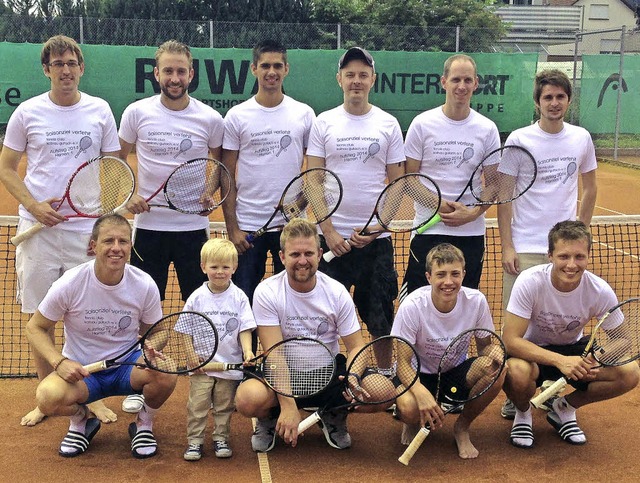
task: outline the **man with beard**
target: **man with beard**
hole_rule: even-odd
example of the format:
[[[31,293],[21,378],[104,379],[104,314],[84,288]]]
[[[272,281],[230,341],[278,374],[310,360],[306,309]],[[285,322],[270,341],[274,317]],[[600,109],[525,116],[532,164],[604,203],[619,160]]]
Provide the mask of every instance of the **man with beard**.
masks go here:
[[[18,233],[25,231],[39,222],[48,227],[16,248],[17,296],[23,313],[33,314],[51,286],[65,271],[91,259],[88,247],[93,220],[86,218],[66,218],[74,212],[65,204],[57,211],[68,180],[81,164],[98,155],[117,155],[119,149],[115,119],[109,106],[104,100],[79,91],[79,84],[85,69],[83,53],[74,39],[57,34],[46,41],[41,52],[41,63],[44,75],[50,80],[50,90],[23,102],[16,108],[8,122],[0,160],[0,180],[12,196],[20,203]],[[117,415],[98,400],[89,407],[103,423],[117,420]],[[53,371],[49,361],[34,352],[34,361],[38,378],[42,380]],[[21,419],[22,426],[35,426],[46,416],[36,407]],[[22,180],[19,174],[19,163],[26,152],[26,174]],[[53,328],[47,336],[54,341]]]
[[[338,369],[336,374],[345,374],[346,360],[340,353],[339,339],[344,342],[350,360],[364,345],[359,324],[352,299],[343,285],[317,270],[322,252],[316,226],[305,219],[294,219],[286,225],[280,236],[280,259],[286,270],[265,280],[256,287],[253,307],[259,338],[264,349],[268,349],[281,340],[297,336],[305,336],[319,339],[327,345],[337,357]],[[347,403],[341,393],[342,384],[331,384],[328,389],[313,397],[296,399],[280,396],[257,379],[249,378],[239,385],[236,395],[236,408],[242,415],[259,418],[252,439],[252,449],[258,452],[269,452],[275,444],[277,432],[287,444],[297,445],[298,427],[301,420],[297,407],[327,406],[332,407]],[[346,426],[346,411],[340,412],[329,411],[322,416],[321,427],[328,443],[334,448],[345,449],[351,446],[351,439]],[[328,329],[322,333],[317,328],[326,321]]]
[[[201,247],[208,239],[208,217],[181,213],[162,207],[151,209],[145,200],[160,186],[177,166],[191,159],[209,157],[220,159],[224,127],[222,116],[210,107],[188,95],[188,87],[194,76],[193,61],[189,47],[175,40],[169,40],[158,48],[155,55],[154,75],[161,88],[161,94],[134,102],[123,113],[119,132],[122,158],[126,159],[135,144],[138,161],[138,193],[133,196],[127,207],[136,215],[134,220],[135,236],[131,264],[149,273],[158,286],[162,300],[164,300],[170,262],[174,264],[183,300],[187,300],[190,294],[207,279],[199,265]],[[142,401],[129,398],[123,403],[123,410],[136,413],[142,406]]]

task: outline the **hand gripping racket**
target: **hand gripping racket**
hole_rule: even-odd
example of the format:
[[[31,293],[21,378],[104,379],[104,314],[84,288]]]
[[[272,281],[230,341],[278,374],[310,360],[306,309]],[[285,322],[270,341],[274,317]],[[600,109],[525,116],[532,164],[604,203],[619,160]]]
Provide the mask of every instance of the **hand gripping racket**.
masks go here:
[[[312,396],[322,391],[334,377],[336,369],[336,361],[329,348],[320,341],[305,337],[294,337],[277,343],[260,355],[249,362],[236,364],[219,362],[209,362],[202,368],[206,371],[220,371],[237,370],[259,380],[277,393],[288,397],[299,398]]]
[[[383,336],[365,345],[354,357],[349,365],[343,383],[345,392],[353,399],[346,404],[332,407],[325,407],[315,412],[299,423],[298,432],[302,433],[321,420],[321,416],[328,411],[339,409],[352,408],[363,405],[376,405],[390,403],[403,394],[414,384],[418,377],[419,369],[419,360],[413,347],[404,339],[392,336]]]
[[[170,314],[164,317],[150,327],[141,338],[121,353],[113,358],[83,366],[91,373],[98,372],[113,367],[124,365],[129,365],[156,370],[164,373],[183,374],[203,366],[212,359],[217,350],[218,342],[218,334],[212,321],[206,315],[196,312],[187,311]],[[143,362],[135,361],[127,362],[121,360],[137,349],[142,349]]]
[[[99,156],[81,164],[69,179],[66,190],[57,206],[56,211],[60,209],[65,200],[75,213],[67,218],[79,217],[90,218],[97,218],[108,213],[115,212],[126,205],[134,192],[135,180],[133,172],[127,163],[118,158],[110,156]],[[38,223],[9,240],[15,246],[30,238],[44,228],[44,224]]]
[[[608,310],[597,323],[583,352],[582,357],[592,356],[599,366],[620,366],[636,360],[640,357],[640,340],[639,336],[640,308],[640,298],[633,298],[624,301]],[[531,400],[531,404],[537,408],[541,408],[544,402],[563,391],[569,381],[563,376]]]
[[[196,158],[181,164],[174,169],[163,184],[145,200],[150,206],[162,207],[187,214],[207,215],[217,208],[224,200],[229,192],[231,178],[226,167],[217,160],[208,158]],[[163,193],[165,203],[149,203],[153,199],[161,192]],[[125,214],[129,211],[125,209],[118,211],[119,214]]]
[[[476,200],[466,206],[482,206],[509,203],[521,196],[531,187],[537,177],[537,165],[532,155],[525,149],[519,146],[507,145],[489,153],[475,168],[465,187],[455,201],[459,201],[468,189]],[[421,234],[442,220],[439,214],[417,230],[417,234]]]
[[[451,406],[444,411],[444,415],[458,410],[467,403],[481,396],[492,387],[501,375],[504,369],[506,358],[506,349],[500,337],[492,331],[485,329],[471,329],[463,332],[451,341],[445,350],[439,362],[437,388],[435,397],[436,401],[449,403]],[[402,464],[407,465],[429,434],[430,430],[426,425],[416,435],[399,460]]]
[[[399,177],[387,185],[380,194],[373,212],[365,227],[360,231],[360,235],[368,235],[386,232],[400,233],[413,231],[431,220],[437,213],[440,207],[441,199],[440,189],[434,181],[427,176],[417,173],[410,173]],[[329,251],[323,255],[325,261],[330,262],[335,256],[334,252]],[[369,228],[375,219],[378,225]]]
[[[291,180],[285,188],[273,213],[263,227],[252,233],[247,234],[246,240],[250,243],[270,230],[281,230],[287,222],[294,218],[303,217],[316,224],[320,223],[332,215],[338,207],[341,201],[343,192],[342,184],[337,176],[332,172],[324,168],[312,168],[304,171]],[[271,224],[279,213],[285,221],[279,220],[273,225]]]

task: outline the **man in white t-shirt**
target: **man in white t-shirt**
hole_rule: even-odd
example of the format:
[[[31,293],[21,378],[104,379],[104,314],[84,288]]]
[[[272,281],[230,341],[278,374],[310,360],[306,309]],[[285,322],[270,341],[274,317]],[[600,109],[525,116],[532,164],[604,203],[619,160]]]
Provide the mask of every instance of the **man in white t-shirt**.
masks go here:
[[[392,241],[389,233],[360,235],[375,207],[377,199],[386,185],[386,179],[390,182],[404,174],[404,155],[402,135],[398,120],[369,102],[369,94],[375,82],[376,77],[374,60],[369,52],[359,47],[351,47],[340,57],[338,64],[337,81],[343,92],[343,104],[320,114],[314,123],[307,152],[309,167],[324,167],[334,172],[342,182],[344,192],[340,206],[330,218],[321,223],[323,250],[331,250],[337,257],[330,262],[321,261],[320,270],[343,284],[349,290],[353,288],[353,298],[361,319],[374,337],[388,335],[393,322],[394,302],[397,295],[397,279]]]
[[[583,222],[567,220],[554,225],[548,234],[548,256],[551,263],[532,267],[523,271],[515,282],[508,306],[503,332],[503,338],[509,352],[508,371],[504,386],[505,393],[517,408],[509,440],[515,447],[530,448],[534,443],[530,400],[543,380],[555,380],[564,376],[576,390],[555,400],[546,420],[555,428],[562,439],[570,444],[579,445],[586,443],[586,436],[576,422],[576,410],[588,404],[616,397],[633,389],[640,380],[640,369],[636,363],[615,367],[597,367],[598,363],[591,356],[581,357],[589,337],[583,335],[584,326],[593,318],[600,318],[617,303],[616,295],[606,282],[587,270],[591,245],[591,236]]]
[[[403,444],[409,444],[419,429],[427,423],[433,431],[443,426],[444,414],[440,406],[443,401],[436,401],[437,375],[440,360],[446,348],[454,338],[467,329],[495,329],[486,298],[480,291],[461,286],[465,271],[465,260],[461,250],[448,243],[442,243],[431,249],[427,255],[426,274],[429,284],[414,291],[405,298],[398,309],[391,334],[404,338],[415,347],[420,359],[420,378],[409,390],[396,401],[398,418],[404,422],[402,440]],[[495,384],[481,396],[465,405],[454,425],[454,435],[460,457],[464,459],[475,458],[480,454],[470,440],[469,429],[471,424],[500,392],[504,378],[502,374]],[[450,370],[469,370],[469,366],[464,363]],[[475,341],[482,345],[482,338]]]
[[[238,267],[233,276],[234,283],[245,292],[251,302],[256,287],[265,275],[267,258],[270,252],[272,261],[272,273],[280,273],[283,269],[279,256],[279,231],[269,232],[249,243],[245,236],[263,227],[272,214],[286,185],[300,173],[312,123],[315,116],[312,108],[285,95],[283,91],[283,82],[289,72],[286,48],[279,43],[269,39],[255,45],[252,55],[251,72],[256,78],[258,90],[255,96],[231,108],[225,116],[225,130],[223,146],[223,161],[232,177],[231,190],[223,204],[224,216],[229,238],[235,245],[239,254]],[[272,224],[285,224],[279,214]]]
[[[177,166],[191,159],[211,157],[220,160],[224,128],[222,116],[209,106],[189,96],[188,89],[194,75],[193,61],[189,46],[174,40],[169,40],[158,47],[155,56],[154,75],[161,88],[161,94],[134,102],[124,110],[119,131],[122,158],[126,158],[135,144],[138,163],[138,192],[127,205],[130,211],[135,214],[134,250],[131,263],[149,273],[156,282],[164,300],[170,262],[174,263],[183,301],[207,279],[199,266],[200,247],[208,240],[209,221],[207,216],[185,214],[162,207],[150,208],[145,200],[158,189]],[[161,196],[152,200],[156,203],[162,200]]]
[[[499,132],[494,122],[471,109],[471,98],[479,83],[475,61],[466,54],[455,54],[445,61],[441,84],[446,96],[444,105],[419,114],[412,122],[405,138],[406,172],[418,172],[430,176],[440,187],[443,200],[440,212],[442,222],[430,228],[422,234],[414,236],[411,241],[409,258],[400,297],[428,283],[424,271],[426,256],[430,249],[442,242],[450,243],[462,250],[466,261],[466,274],[463,282],[464,286],[477,289],[480,281],[485,247],[485,221],[484,214],[488,206],[467,207],[466,203],[473,203],[474,199],[469,190],[458,200],[474,170],[485,156],[500,146]]]
[[[41,62],[44,74],[50,80],[51,90],[22,102],[9,119],[0,160],[0,179],[10,194],[20,203],[18,233],[25,231],[38,222],[48,227],[16,248],[17,299],[22,305],[22,313],[33,314],[53,282],[67,270],[90,259],[87,249],[93,220],[85,218],[66,218],[74,213],[65,201],[60,205],[68,180],[81,164],[100,155],[118,155],[119,147],[115,120],[107,101],[79,91],[79,83],[85,68],[84,57],[78,44],[68,36],[56,35],[46,41],[41,51]],[[91,407],[103,422],[116,421],[117,415],[99,402]],[[34,354],[35,368],[40,381],[52,371],[47,361]],[[44,419],[43,413],[36,408],[22,418],[21,425],[32,426]],[[27,163],[24,180],[17,174],[20,161],[25,152]],[[50,332],[51,341],[55,335]]]
[[[513,131],[506,141],[505,145],[516,145],[526,148],[535,158],[538,168],[537,179],[525,195],[511,203],[498,206],[498,220],[502,250],[503,282],[503,307],[506,309],[514,282],[520,272],[535,265],[548,263],[547,244],[547,234],[551,227],[559,221],[576,219],[578,195],[578,181],[580,177],[582,188],[582,198],[579,209],[579,219],[589,226],[595,205],[597,191],[596,178],[597,163],[594,146],[590,135],[586,129],[563,122],[571,101],[572,91],[571,81],[563,72],[556,70],[546,70],[537,74],[534,83],[533,99],[540,118],[535,124]],[[516,410],[510,402],[505,402],[502,409],[502,416],[512,420]]]
[[[169,40],[158,47],[155,56],[154,75],[161,88],[161,94],[134,102],[124,110],[119,131],[122,158],[126,159],[135,144],[138,163],[138,192],[127,205],[130,211],[136,214],[134,221],[134,248],[131,263],[150,274],[158,286],[163,301],[168,279],[169,266],[173,262],[183,301],[207,279],[199,265],[200,250],[209,237],[209,220],[207,216],[182,213],[162,207],[150,207],[145,200],[158,189],[177,166],[191,159],[211,157],[217,160],[221,159],[221,149],[224,127],[222,116],[216,111],[200,101],[189,96],[188,89],[194,75],[193,60],[189,47],[175,40]],[[135,413],[142,407],[142,397],[132,396],[123,401],[123,411]],[[164,202],[159,194],[152,203]]]
[[[113,214],[99,218],[95,223],[89,245],[96,255],[95,259],[68,270],[53,284],[27,325],[27,335],[33,350],[50,363],[55,370],[39,383],[36,393],[38,405],[47,416],[70,416],[69,431],[60,445],[59,454],[64,457],[75,457],[85,452],[100,427],[99,419],[90,417],[87,403],[111,396],[144,393],[147,400],[135,420],[129,427],[132,455],[140,459],[154,456],[158,450],[152,427],[155,413],[171,394],[177,382],[177,376],[131,366],[122,366],[91,374],[82,365],[115,357],[133,344],[148,327],[163,316],[157,287],[151,277],[144,272],[127,264],[131,250],[131,229],[125,217]],[[61,319],[64,325],[65,343],[61,353],[47,335]],[[142,360],[140,350],[133,352],[128,361]],[[122,324],[122,318],[128,318],[132,323]]]
[[[253,308],[257,326],[258,336],[263,348],[267,349],[282,340],[296,336],[304,336],[316,338],[328,345],[338,359],[338,374],[345,374],[346,359],[340,353],[339,339],[345,345],[349,359],[364,346],[360,327],[350,295],[340,283],[317,271],[322,252],[316,226],[304,219],[294,219],[286,225],[281,234],[281,249],[279,256],[286,270],[261,282],[255,292]],[[341,393],[342,384],[334,384],[318,395],[311,398],[294,399],[278,395],[257,379],[250,378],[241,383],[236,394],[236,408],[244,416],[258,418],[252,441],[253,451],[266,452],[272,449],[275,444],[276,432],[288,444],[296,446],[298,437],[298,426],[301,420],[298,407],[321,406],[337,406],[347,403]],[[322,417],[321,427],[328,443],[334,448],[343,449],[350,447],[351,439],[346,426],[347,411],[327,411]],[[320,332],[319,326],[326,321],[327,329]]]

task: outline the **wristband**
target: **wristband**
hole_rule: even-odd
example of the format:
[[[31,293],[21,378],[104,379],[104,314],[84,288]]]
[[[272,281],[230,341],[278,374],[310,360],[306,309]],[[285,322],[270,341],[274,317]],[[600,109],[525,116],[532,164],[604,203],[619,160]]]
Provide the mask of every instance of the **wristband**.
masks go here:
[[[62,358],[52,365],[53,371],[56,372],[61,363],[68,359],[67,357],[63,356]]]

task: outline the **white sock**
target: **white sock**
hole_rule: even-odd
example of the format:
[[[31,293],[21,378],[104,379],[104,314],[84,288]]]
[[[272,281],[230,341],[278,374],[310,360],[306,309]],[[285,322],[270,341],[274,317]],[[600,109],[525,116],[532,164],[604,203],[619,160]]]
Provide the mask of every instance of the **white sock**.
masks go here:
[[[69,431],[75,431],[84,434],[86,427],[86,423],[88,419],[88,413],[86,405],[80,405],[78,410],[75,414],[70,417],[70,422]]]
[[[553,409],[558,416],[562,425],[568,421],[576,420],[576,409],[567,402],[565,397],[562,397],[553,402]]]
[[[526,411],[520,411],[516,406],[516,411],[512,428],[518,425],[525,425],[531,427],[532,425],[532,414],[531,407],[530,404]],[[531,436],[525,437],[512,437],[513,442],[517,445],[524,446],[531,446],[533,443]]]
[[[153,424],[153,420],[157,411],[157,409],[150,408],[145,401],[137,417],[136,423],[138,431],[143,430],[147,430],[152,431]]]

